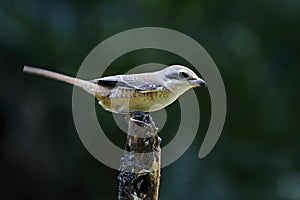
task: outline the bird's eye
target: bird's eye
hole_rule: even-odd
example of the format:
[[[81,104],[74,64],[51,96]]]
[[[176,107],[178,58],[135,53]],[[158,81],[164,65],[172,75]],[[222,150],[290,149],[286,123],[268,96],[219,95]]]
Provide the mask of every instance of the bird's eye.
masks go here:
[[[182,78],[188,78],[189,76],[187,73],[183,72],[179,72],[179,76]]]

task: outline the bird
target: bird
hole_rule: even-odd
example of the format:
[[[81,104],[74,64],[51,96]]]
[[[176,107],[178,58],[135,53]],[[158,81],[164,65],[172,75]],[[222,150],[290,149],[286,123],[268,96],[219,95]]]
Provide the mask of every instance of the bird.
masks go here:
[[[172,65],[158,71],[144,73],[134,74],[115,75],[89,80],[80,79],[44,69],[24,65],[23,72],[41,76],[62,81],[81,88],[96,98],[98,102],[104,109],[113,113],[126,114],[130,114],[139,112],[146,113],[157,111],[162,109],[171,104],[183,94],[190,89],[197,87],[206,87],[207,85],[205,81],[197,76],[191,69],[181,65]]]

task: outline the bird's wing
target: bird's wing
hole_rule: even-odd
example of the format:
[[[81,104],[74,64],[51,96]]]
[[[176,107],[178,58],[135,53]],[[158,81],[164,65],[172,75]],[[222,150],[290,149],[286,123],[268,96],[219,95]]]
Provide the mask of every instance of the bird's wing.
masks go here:
[[[147,78],[143,77],[138,77],[135,75],[117,75],[115,76],[110,76],[93,80],[91,80],[91,82],[96,83],[103,86],[114,87],[120,87],[128,89],[132,89],[136,90],[147,91],[159,90],[162,89],[162,85],[158,84],[155,84],[149,81]]]

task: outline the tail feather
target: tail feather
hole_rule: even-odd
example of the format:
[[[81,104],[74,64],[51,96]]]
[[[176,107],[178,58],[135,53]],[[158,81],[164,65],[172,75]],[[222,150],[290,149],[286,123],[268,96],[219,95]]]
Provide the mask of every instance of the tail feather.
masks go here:
[[[76,78],[75,78],[65,75],[51,71],[43,69],[33,67],[29,66],[24,66],[23,71],[27,73],[45,77],[52,79],[53,79],[68,83],[72,85],[74,85],[83,89],[89,93],[93,95],[94,95],[97,93],[102,93],[104,89],[100,86],[94,83],[84,80]]]

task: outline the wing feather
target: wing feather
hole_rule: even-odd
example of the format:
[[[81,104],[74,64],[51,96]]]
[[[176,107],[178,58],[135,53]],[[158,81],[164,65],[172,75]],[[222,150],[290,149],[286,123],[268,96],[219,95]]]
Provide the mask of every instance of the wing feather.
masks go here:
[[[162,89],[162,85],[153,83],[147,79],[143,77],[139,77],[136,75],[118,75],[114,76],[110,76],[92,80],[90,81],[99,85],[104,86],[116,87],[120,87],[128,89],[133,89],[135,90],[148,91],[158,90]]]

